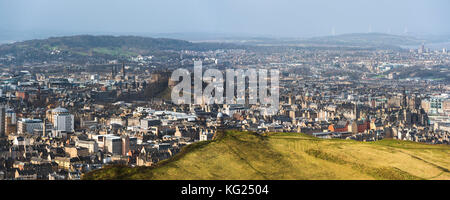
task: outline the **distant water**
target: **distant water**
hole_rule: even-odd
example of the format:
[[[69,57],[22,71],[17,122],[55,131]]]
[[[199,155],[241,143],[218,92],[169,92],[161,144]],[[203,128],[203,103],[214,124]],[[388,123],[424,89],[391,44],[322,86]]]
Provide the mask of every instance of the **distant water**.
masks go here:
[[[0,45],[5,44],[10,44],[15,42],[17,41],[7,40],[3,40],[5,41],[0,40]]]
[[[443,48],[447,48],[445,49],[450,50],[450,42],[446,42],[442,43],[426,43],[424,44],[425,48],[429,48],[431,50],[442,50]],[[417,49],[421,47],[421,45],[403,45],[400,47],[407,49]]]

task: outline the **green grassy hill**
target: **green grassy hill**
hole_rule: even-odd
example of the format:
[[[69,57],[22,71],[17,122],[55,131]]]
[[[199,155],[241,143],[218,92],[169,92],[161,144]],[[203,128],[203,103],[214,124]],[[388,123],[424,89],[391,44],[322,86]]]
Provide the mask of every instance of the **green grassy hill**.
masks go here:
[[[324,140],[297,133],[275,133],[262,136],[245,132],[228,131],[212,141],[195,143],[184,148],[179,154],[168,160],[161,162],[155,167],[138,167],[132,168],[117,166],[111,166],[85,174],[83,179],[234,179],[299,179],[303,180],[318,179],[414,179],[450,179],[450,147],[445,145],[431,145],[405,141],[385,140],[374,142],[360,142],[349,140]]]
[[[167,55],[169,51],[191,50],[198,51],[206,51],[220,49],[225,49],[242,48],[241,45],[222,43],[194,43],[182,40],[162,38],[156,38],[133,36],[83,35],[74,35],[76,36],[53,37],[45,39],[38,39],[30,40],[8,44],[0,44],[0,55],[9,55],[14,56],[16,62],[26,62],[59,61],[76,62],[85,59],[125,59],[131,56],[142,55]],[[56,54],[51,53],[56,50],[60,52]]]

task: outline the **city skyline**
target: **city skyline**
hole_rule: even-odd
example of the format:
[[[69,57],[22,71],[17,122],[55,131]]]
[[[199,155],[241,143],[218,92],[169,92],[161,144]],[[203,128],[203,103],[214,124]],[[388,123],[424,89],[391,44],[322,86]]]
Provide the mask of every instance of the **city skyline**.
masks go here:
[[[450,29],[448,25],[450,2],[441,0],[426,1],[420,0],[375,1],[333,0],[304,1],[234,0],[222,1],[142,0],[120,1],[54,0],[12,1],[0,0],[0,182],[9,184],[14,180],[147,180],[167,190],[146,184],[122,184],[118,190],[107,189],[100,193],[144,193],[148,196],[207,198],[228,196],[267,199],[288,190],[298,194],[306,187],[290,184],[216,182],[217,186],[202,180],[450,180]],[[425,188],[401,190],[394,185],[380,189],[358,183],[365,189],[345,186],[339,193],[357,191],[381,193],[385,190],[394,188],[399,193],[423,191],[440,192]],[[331,194],[332,185],[322,186],[303,181],[303,184]],[[157,180],[190,180],[160,185]],[[46,189],[36,192],[17,186],[28,193],[40,194]],[[133,189],[127,190],[122,185],[131,185]],[[296,186],[287,190],[286,185]]]

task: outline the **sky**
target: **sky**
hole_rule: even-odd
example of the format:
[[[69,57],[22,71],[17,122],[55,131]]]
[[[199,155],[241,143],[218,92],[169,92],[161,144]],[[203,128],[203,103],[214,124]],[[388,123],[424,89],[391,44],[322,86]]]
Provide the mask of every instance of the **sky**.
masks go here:
[[[30,32],[56,32],[93,33],[97,32],[126,33],[224,33],[241,35],[268,35],[278,37],[301,37],[351,33],[379,32],[383,33],[400,34],[407,32],[429,34],[450,34],[450,0],[316,0],[312,1],[294,0],[125,0],[0,0],[0,30]]]

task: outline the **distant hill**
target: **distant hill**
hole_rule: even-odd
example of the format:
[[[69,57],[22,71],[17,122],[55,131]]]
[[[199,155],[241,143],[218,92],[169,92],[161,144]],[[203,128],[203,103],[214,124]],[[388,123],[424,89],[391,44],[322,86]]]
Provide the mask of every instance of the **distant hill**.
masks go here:
[[[262,37],[236,38],[231,38],[227,40],[221,40],[224,41],[250,45],[273,46],[289,46],[308,47],[333,48],[337,47],[346,48],[368,48],[391,49],[398,49],[404,46],[416,46],[428,41],[427,39],[404,35],[395,35],[380,33],[353,33],[351,34],[345,34],[333,36],[327,36],[304,38],[274,38]],[[444,41],[442,38],[441,37],[432,41]]]
[[[216,140],[191,144],[183,149],[179,154],[168,160],[161,162],[155,167],[138,167],[132,168],[120,166],[111,166],[85,174],[82,179],[219,179],[332,179],[445,179],[450,180],[450,146],[442,145],[430,145],[406,141],[388,140],[383,140],[375,142],[361,142],[350,140],[327,140],[296,133],[276,133],[264,136],[246,132],[227,131],[219,136]]]
[[[82,35],[75,36],[53,37],[46,39],[39,39],[0,45],[0,56],[7,55],[14,56],[19,62],[48,61],[56,60],[61,61],[71,61],[87,57],[104,58],[106,59],[126,57],[141,54],[142,55],[160,52],[170,50],[194,50],[201,51],[232,48],[239,48],[239,46],[233,44],[211,43],[194,43],[182,40],[133,36],[104,36]]]
[[[381,33],[354,33],[352,34],[345,34],[333,36],[316,37],[307,39],[304,41],[305,43],[318,44],[340,45],[345,46],[373,46],[377,47],[386,46],[395,46],[414,45],[418,45],[426,41],[410,36],[405,36],[393,35]]]

